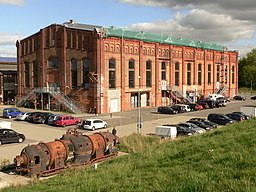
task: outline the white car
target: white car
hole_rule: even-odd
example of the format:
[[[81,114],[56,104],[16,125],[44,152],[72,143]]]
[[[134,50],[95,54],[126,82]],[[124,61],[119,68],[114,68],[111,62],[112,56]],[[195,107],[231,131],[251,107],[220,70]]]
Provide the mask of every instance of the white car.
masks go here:
[[[15,120],[25,121],[25,119],[30,115],[28,114],[32,114],[29,112],[23,113],[22,111],[22,113],[16,116]]]
[[[87,119],[83,120],[81,127],[84,129],[88,129],[93,130],[103,128],[107,128],[107,126],[108,126],[106,122],[100,119]]]

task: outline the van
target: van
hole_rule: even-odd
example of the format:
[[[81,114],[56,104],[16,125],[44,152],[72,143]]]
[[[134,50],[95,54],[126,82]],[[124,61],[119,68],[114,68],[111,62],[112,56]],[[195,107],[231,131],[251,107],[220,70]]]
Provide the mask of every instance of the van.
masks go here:
[[[22,113],[19,109],[15,108],[4,108],[3,113],[3,117],[8,118],[12,118],[17,116]]]
[[[155,131],[156,135],[162,138],[176,138],[177,136],[177,127],[175,126],[157,126],[156,128],[155,126]]]

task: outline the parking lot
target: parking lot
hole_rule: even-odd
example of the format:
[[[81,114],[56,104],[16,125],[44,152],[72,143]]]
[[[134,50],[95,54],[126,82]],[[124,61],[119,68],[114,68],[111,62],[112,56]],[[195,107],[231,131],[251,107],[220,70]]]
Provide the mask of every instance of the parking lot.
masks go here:
[[[61,127],[50,126],[45,124],[36,124],[30,123],[23,121],[16,121],[13,119],[7,119],[1,117],[0,121],[6,121],[11,122],[12,129],[18,132],[22,133],[26,136],[26,140],[22,143],[5,144],[0,146],[0,160],[6,159],[12,162],[15,156],[19,154],[24,147],[30,144],[36,144],[39,142],[49,142],[59,138],[70,128],[75,128],[75,126]],[[141,109],[141,119],[142,125],[141,134],[145,135],[149,133],[154,133],[156,126],[164,124],[173,124],[177,123],[184,122],[193,117],[207,117],[208,114],[213,113],[224,113],[224,114],[235,111],[240,111],[240,107],[244,105],[256,105],[256,101],[249,99],[245,101],[232,101],[225,107],[204,110],[186,113],[172,115],[166,114],[160,114],[156,112],[158,108],[147,108]],[[121,137],[129,135],[133,133],[137,133],[138,110],[133,110],[131,111],[121,112],[109,114],[94,115],[92,114],[79,114],[73,115],[80,118],[99,118],[105,120],[109,125],[107,129],[102,129],[94,131],[86,130],[78,130],[86,134],[90,134],[94,132],[101,131],[111,130],[114,125],[117,130],[117,135]],[[0,108],[1,112],[7,106],[1,106]],[[27,111],[29,109],[23,109]]]

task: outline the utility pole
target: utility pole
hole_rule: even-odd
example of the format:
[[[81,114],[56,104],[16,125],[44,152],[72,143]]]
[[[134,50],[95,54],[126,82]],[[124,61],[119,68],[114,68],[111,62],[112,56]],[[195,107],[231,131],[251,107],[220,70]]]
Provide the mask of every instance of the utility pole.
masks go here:
[[[140,75],[139,77],[138,92],[138,120],[137,129],[137,133],[140,134],[141,132],[141,127],[142,129],[141,122],[141,101],[140,86]]]

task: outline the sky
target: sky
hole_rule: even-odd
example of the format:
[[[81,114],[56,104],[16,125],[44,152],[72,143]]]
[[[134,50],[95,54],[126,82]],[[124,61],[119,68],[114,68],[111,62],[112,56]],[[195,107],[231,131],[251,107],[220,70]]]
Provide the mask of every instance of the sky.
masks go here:
[[[54,23],[61,24],[72,19],[79,23],[98,25],[106,27],[112,26],[125,28],[137,31],[144,31],[181,37],[208,42],[213,42],[228,47],[229,50],[238,50],[241,59],[256,46],[256,0],[149,0],[0,0],[0,57],[16,57],[16,41],[25,38]]]

